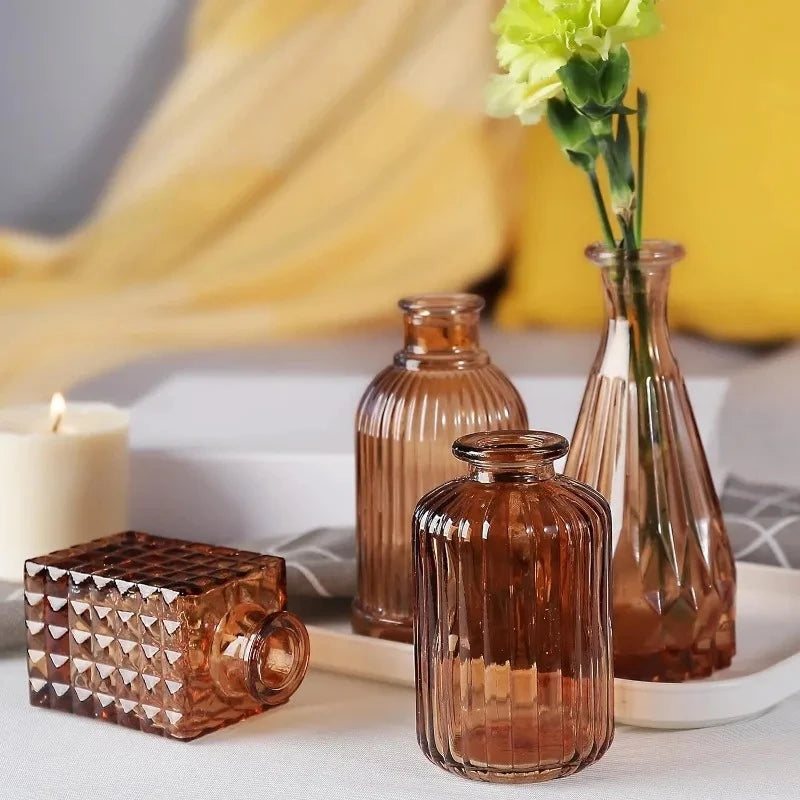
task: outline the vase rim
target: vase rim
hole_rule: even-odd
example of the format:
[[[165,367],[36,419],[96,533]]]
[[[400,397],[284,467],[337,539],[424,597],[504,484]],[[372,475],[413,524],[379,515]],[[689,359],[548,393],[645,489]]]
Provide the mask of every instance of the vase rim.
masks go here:
[[[566,438],[558,434],[544,431],[521,430],[493,431],[474,433],[458,438],[453,445],[453,454],[460,460],[475,464],[493,467],[552,462],[566,455],[569,449],[569,444]]]
[[[657,240],[648,239],[643,242],[638,255],[637,263],[642,266],[652,268],[660,266],[668,267],[685,256],[685,248],[679,243],[668,240]],[[594,242],[586,248],[585,253],[586,257],[595,264],[605,268],[619,265],[621,259],[624,259],[624,251],[601,242]]]
[[[475,294],[454,292],[456,293],[442,293],[418,294],[405,297],[398,301],[398,305],[404,312],[422,315],[450,315],[468,312],[479,312],[486,306],[483,298]]]

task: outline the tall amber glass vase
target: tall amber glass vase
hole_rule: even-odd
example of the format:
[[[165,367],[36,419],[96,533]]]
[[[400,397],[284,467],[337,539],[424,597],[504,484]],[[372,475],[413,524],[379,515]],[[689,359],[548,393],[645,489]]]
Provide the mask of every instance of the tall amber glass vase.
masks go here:
[[[707,675],[730,664],[735,651],[735,565],[717,497],[683,377],[671,347],[667,316],[667,296],[672,265],[685,255],[681,246],[669,242],[647,241],[635,260],[600,244],[589,248],[586,255],[602,269],[607,315],[605,330],[587,385],[565,473],[598,489],[611,502],[614,542],[613,581],[614,664],[616,676],[638,680],[675,682]]]
[[[405,345],[394,357],[394,362],[374,379],[361,399],[356,421],[358,586],[353,608],[353,627],[358,633],[408,642],[412,641],[411,520],[417,500],[433,487],[465,473],[467,468],[452,456],[452,442],[461,435],[481,430],[497,430],[527,427],[524,404],[508,378],[490,362],[488,354],[479,346],[479,319],[484,301],[474,294],[447,295],[425,295],[401,300],[400,306],[404,313]]]

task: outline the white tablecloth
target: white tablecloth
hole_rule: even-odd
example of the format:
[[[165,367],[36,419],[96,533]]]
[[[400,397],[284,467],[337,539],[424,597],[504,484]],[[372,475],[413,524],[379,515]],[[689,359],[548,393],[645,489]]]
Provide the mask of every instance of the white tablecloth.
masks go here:
[[[149,800],[204,800],[208,798],[245,798],[345,800],[448,799],[534,797],[579,800],[796,800],[800,794],[800,760],[796,754],[800,735],[800,695],[757,719],[716,729],[674,732],[619,728],[612,748],[600,762],[577,776],[537,786],[510,787],[472,783],[443,772],[426,761],[416,745],[412,691],[313,671],[288,705],[190,743],[177,742],[58,712],[28,706],[24,658],[0,658],[0,797],[21,800],[29,798]]]

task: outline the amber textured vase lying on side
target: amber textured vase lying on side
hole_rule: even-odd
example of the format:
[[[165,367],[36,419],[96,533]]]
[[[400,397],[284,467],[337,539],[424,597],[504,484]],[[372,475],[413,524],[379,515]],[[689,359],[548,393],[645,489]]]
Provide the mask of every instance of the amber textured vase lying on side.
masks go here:
[[[667,296],[671,266],[684,255],[680,246],[664,242],[646,242],[636,262],[626,261],[621,254],[599,245],[588,248],[587,256],[602,268],[608,316],[604,337],[590,375],[565,473],[595,487],[611,501],[614,539],[613,582],[614,664],[617,677],[654,681],[675,681],[704,676],[729,665],[735,652],[735,567],[719,504],[680,369],[672,351],[667,320]]]
[[[30,704],[56,709],[178,739],[192,739],[287,701],[303,680],[309,661],[308,634],[301,620],[286,611],[286,567],[282,558],[128,532],[29,560],[25,565],[25,604]]]
[[[600,494],[570,479],[555,476],[553,462],[567,452],[567,440],[553,434],[530,432],[472,434],[456,442],[453,453],[470,465],[470,477],[448,482],[421,499],[414,516],[415,582],[415,649],[418,741],[427,758],[444,769],[470,778],[500,782],[540,781],[572,774],[602,757],[613,737],[613,680],[610,645],[610,510]]]
[[[410,642],[412,637],[411,610],[411,517],[418,499],[433,487],[467,471],[451,454],[452,442],[461,435],[484,429],[507,429],[527,426],[525,407],[513,386],[479,346],[478,333],[482,299],[471,294],[418,296],[399,302],[405,314],[405,348],[395,355],[394,364],[380,373],[366,390],[358,409],[356,423],[358,585],[353,611],[353,626],[358,633]]]

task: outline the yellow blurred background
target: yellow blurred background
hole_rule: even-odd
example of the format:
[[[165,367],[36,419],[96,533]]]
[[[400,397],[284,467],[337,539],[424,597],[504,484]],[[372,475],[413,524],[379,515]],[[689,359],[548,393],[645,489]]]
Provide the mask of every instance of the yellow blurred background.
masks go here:
[[[52,390],[143,355],[244,345],[335,333],[378,324],[391,316],[399,295],[462,288],[493,274],[511,256],[510,280],[499,306],[499,320],[506,325],[594,326],[601,310],[597,275],[581,258],[582,248],[599,233],[586,184],[560,154],[545,125],[523,133],[514,122],[489,122],[483,112],[483,86],[494,65],[489,22],[498,6],[494,0],[206,0],[183,6],[186,47],[173,78],[127,148],[88,218],[60,235],[7,230],[0,235],[0,400],[42,398]],[[795,262],[800,240],[794,197],[800,174],[796,134],[800,113],[789,0],[765,0],[755,21],[751,5],[720,0],[663,0],[664,34],[634,46],[635,83],[651,95],[650,161],[645,233],[684,242],[691,257],[676,270],[671,312],[675,325],[706,335],[744,341],[773,341],[800,333],[800,280]],[[50,122],[56,127],[65,121],[63,101]]]

